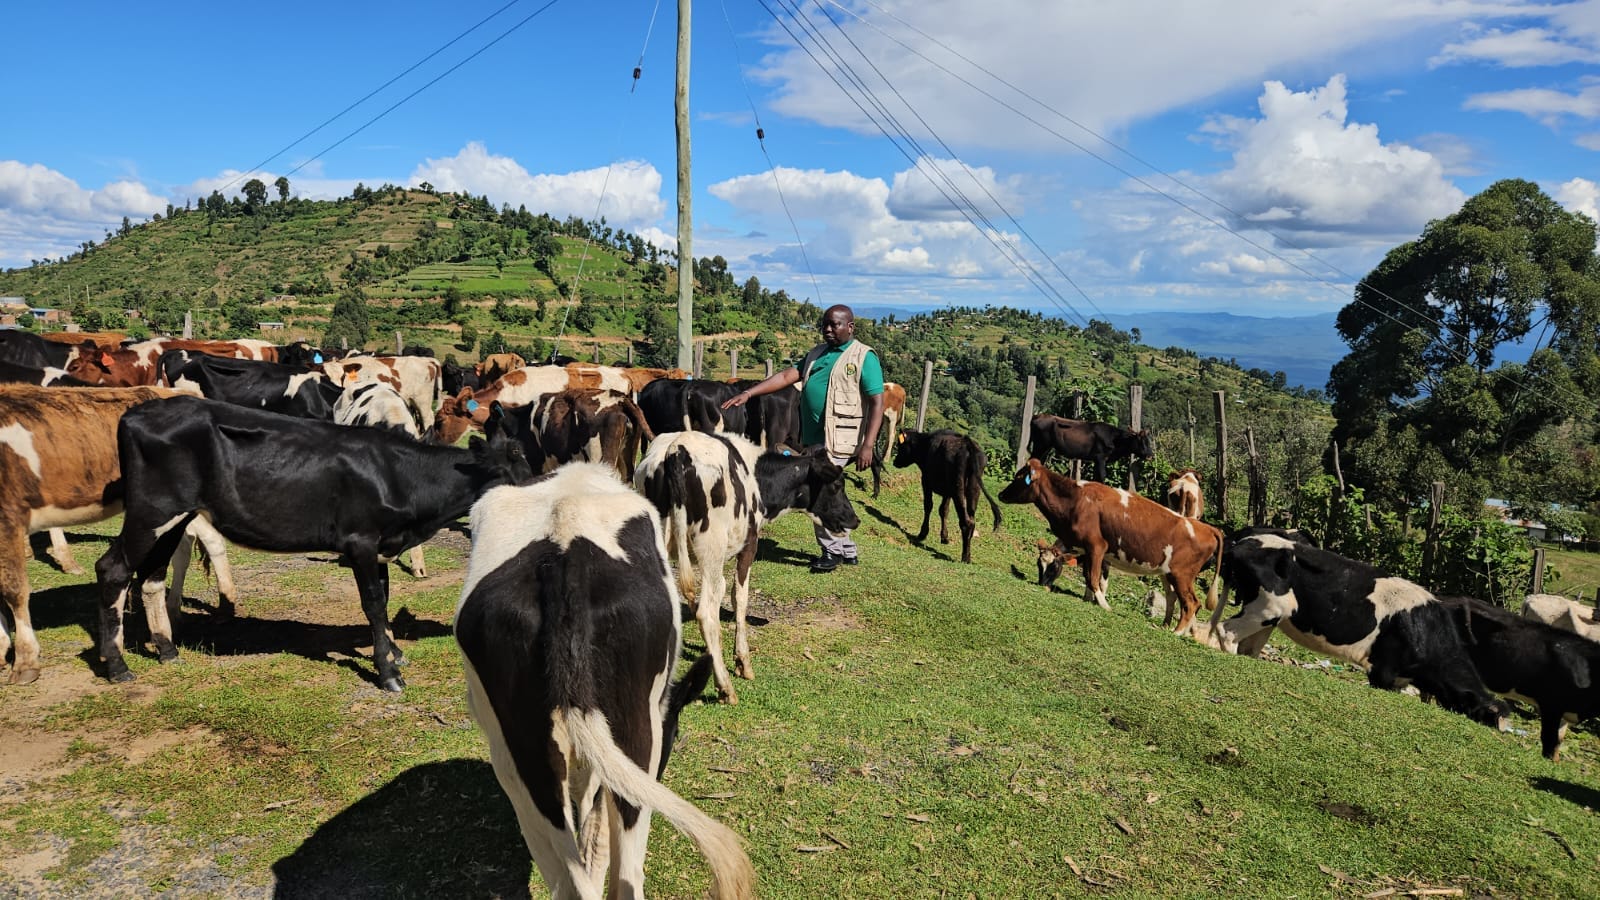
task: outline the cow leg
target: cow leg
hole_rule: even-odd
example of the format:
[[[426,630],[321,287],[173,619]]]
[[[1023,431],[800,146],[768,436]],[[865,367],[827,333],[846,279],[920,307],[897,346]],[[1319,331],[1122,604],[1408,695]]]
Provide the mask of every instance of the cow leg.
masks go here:
[[[919,542],[926,540],[929,530],[929,523],[933,504],[932,499],[933,493],[930,485],[925,480],[923,486],[924,516],[920,529],[915,539]]]
[[[14,648],[15,656],[8,680],[10,684],[28,684],[38,679],[39,671],[39,646],[31,624],[28,607],[30,590],[24,554],[28,547],[26,528],[7,529],[12,532],[0,560],[0,592],[9,611],[15,634]],[[4,623],[0,620],[0,668],[4,668],[6,651],[14,646],[12,640],[6,637]]]
[[[714,678],[720,698],[725,703],[736,704],[738,699],[722,655],[720,624],[720,611],[722,599],[726,589],[726,583],[722,565],[717,563],[706,564],[696,603],[696,618],[701,628],[708,655],[712,657]]]
[[[159,654],[174,653],[168,627],[164,647],[155,630],[165,618],[165,571],[184,533],[180,526],[189,513],[178,513],[159,527],[149,528],[125,518],[122,534],[112,540],[106,552],[96,563],[96,573],[101,595],[100,656],[105,663],[108,681],[125,682],[135,679],[124,659],[124,615],[128,593],[134,580],[156,583],[157,592],[146,596],[147,605],[159,607],[158,619],[150,620],[151,610],[146,610],[147,620],[152,622],[152,638]]]
[[[1541,741],[1543,756],[1552,761],[1558,760],[1560,746],[1566,730],[1566,725],[1563,714],[1554,711],[1546,712],[1541,709]]]
[[[371,626],[373,638],[373,660],[380,688],[386,692],[401,693],[406,685],[397,668],[399,654],[389,629],[387,616],[388,584],[387,564],[377,562],[375,558],[352,558],[349,563],[356,579],[363,609]]]
[[[971,563],[970,546],[975,534],[975,519],[976,499],[970,495],[974,492],[969,489],[967,497],[958,500],[956,504],[956,510],[958,518],[958,524],[962,539],[962,563]]]
[[[1192,581],[1186,584],[1168,572],[1165,578],[1169,620],[1175,600],[1182,603],[1182,613],[1174,633],[1180,635],[1188,634],[1192,629],[1199,606],[1199,601],[1195,593]]]
[[[948,514],[951,503],[951,496],[945,495],[941,497],[939,509],[941,529],[940,536],[940,544],[949,544],[947,523],[948,519]]]
[[[188,525],[188,533],[198,540],[202,547],[216,581],[218,593],[218,603],[216,615],[220,620],[233,617],[236,612],[236,593],[224,538],[204,516],[198,516]]]
[[[1265,608],[1264,604],[1246,604],[1245,609],[1233,617],[1217,624],[1215,631],[1219,647],[1223,652],[1249,656],[1258,656],[1279,619],[1277,614]]]
[[[423,578],[427,577],[426,565],[423,551],[423,547],[420,544],[410,549],[409,566],[412,575],[416,578]]]
[[[75,558],[68,543],[63,529],[53,528],[48,531],[50,543],[49,555],[63,572],[74,575],[84,575],[85,571]]]
[[[632,826],[626,825],[619,808],[621,802],[610,794],[612,806],[610,817],[612,853],[610,868],[609,900],[644,900],[644,865],[650,826],[651,810],[647,808],[638,810],[637,818]]]
[[[170,579],[165,602],[166,613],[169,628],[181,621],[182,615],[181,607],[187,573],[192,556],[195,539],[191,532],[186,531],[180,540],[171,560]]]
[[[1086,551],[1086,557],[1080,563],[1084,568],[1086,583],[1086,600],[1091,600],[1104,609],[1110,610],[1106,597],[1105,582],[1102,570],[1102,565],[1107,547],[1103,542],[1090,541]]]
[[[173,639],[172,627],[166,600],[167,591],[164,577],[158,576],[141,581],[141,592],[147,624],[151,638],[159,659],[163,663],[175,660],[178,655]],[[188,543],[187,535],[180,542],[180,546]]]
[[[106,667],[107,679],[116,683],[134,680],[123,657],[123,612],[132,573],[124,552],[125,539],[120,536],[112,540],[106,552],[96,563],[96,575],[100,590],[100,656]]]
[[[740,678],[753,680],[753,668],[748,639],[749,576],[755,558],[759,536],[758,523],[751,522],[746,543],[737,556],[735,564],[734,604],[736,671]]]

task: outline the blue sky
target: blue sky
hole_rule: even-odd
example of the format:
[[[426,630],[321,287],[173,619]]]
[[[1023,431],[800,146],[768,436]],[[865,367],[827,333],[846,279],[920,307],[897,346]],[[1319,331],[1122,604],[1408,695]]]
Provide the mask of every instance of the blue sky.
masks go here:
[[[1040,3],[1035,0],[722,0],[693,8],[694,255],[724,255],[734,274],[825,303],[932,305],[1005,303],[1078,316],[1177,309],[1295,316],[1337,310],[1383,253],[1497,178],[1532,179],[1569,208],[1595,216],[1600,205],[1600,0],[1548,4],[1433,0]],[[672,109],[676,4],[566,0],[344,3],[281,1],[267,7],[185,2],[12,5],[0,132],[0,267],[61,256],[119,224],[202,196],[252,170],[268,182],[286,173],[296,194],[317,199],[346,193],[357,183],[433,184],[560,215],[595,216],[673,247],[675,221]],[[828,73],[860,79],[910,138],[896,148]],[[281,156],[255,165],[436,50],[439,54]],[[843,64],[820,65],[781,25],[824,37]],[[351,133],[417,89],[423,90],[359,133]],[[644,51],[644,77],[630,93],[631,70]],[[752,104],[766,132],[765,155],[755,138]],[[441,51],[447,41],[494,13],[487,23]],[[1079,125],[1131,151],[1136,162]]]

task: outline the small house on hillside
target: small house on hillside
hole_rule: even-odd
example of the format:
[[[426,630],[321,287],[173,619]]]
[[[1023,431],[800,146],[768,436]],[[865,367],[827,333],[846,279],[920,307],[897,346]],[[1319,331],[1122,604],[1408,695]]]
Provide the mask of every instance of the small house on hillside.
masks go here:
[[[1531,540],[1543,542],[1547,539],[1548,528],[1545,523],[1530,519],[1516,517],[1512,515],[1510,504],[1505,500],[1490,498],[1484,502],[1486,510],[1500,520],[1524,531]]]

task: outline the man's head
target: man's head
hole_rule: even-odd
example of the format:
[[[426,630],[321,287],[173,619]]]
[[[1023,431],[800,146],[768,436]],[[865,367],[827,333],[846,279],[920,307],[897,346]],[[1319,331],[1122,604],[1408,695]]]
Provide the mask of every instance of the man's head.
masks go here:
[[[828,308],[824,313],[819,323],[821,334],[830,347],[840,347],[854,338],[854,319],[852,310],[847,305],[837,304]]]

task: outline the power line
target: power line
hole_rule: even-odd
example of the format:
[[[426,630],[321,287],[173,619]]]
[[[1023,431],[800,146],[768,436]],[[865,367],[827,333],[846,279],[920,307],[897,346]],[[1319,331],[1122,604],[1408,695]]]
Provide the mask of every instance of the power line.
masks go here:
[[[231,181],[221,187],[218,191],[225,192],[243,179],[259,170],[268,163],[285,153],[432,59],[521,0],[511,0],[505,4],[366,94],[264,159],[242,172]]]
[[[1132,180],[1322,285],[1343,292],[1342,288],[1177,197],[1047,125],[927,56],[835,0],[826,1],[952,77],[1022,118]],[[1153,165],[1132,152],[1010,82],[874,2],[864,0],[878,11],[977,69],[996,81],[1138,163],[1240,220],[1247,218],[1242,213]],[[1261,230],[1343,277],[1389,301],[1420,319],[1463,341],[1468,338],[1443,321],[1346,272],[1268,226],[1262,225]],[[1467,364],[1472,364],[1472,357],[1456,349],[1436,333],[1432,335],[1418,326],[1410,325],[1355,293],[1352,300],[1441,346],[1447,353]],[[1534,375],[1570,399],[1585,402],[1565,387]],[[1507,374],[1500,374],[1507,379],[1522,389],[1521,381]]]

